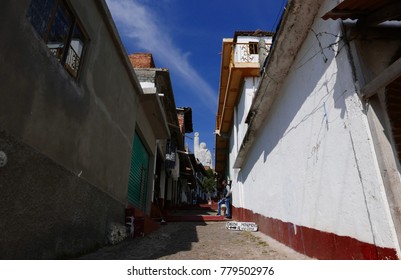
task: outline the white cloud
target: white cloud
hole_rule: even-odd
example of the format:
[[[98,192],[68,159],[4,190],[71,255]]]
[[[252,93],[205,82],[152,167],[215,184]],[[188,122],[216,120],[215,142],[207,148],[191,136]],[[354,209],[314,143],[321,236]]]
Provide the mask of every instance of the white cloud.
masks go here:
[[[213,112],[215,112],[215,105],[217,105],[217,100],[215,92],[210,86],[199,74],[193,66],[189,63],[188,59],[189,53],[180,49],[173,41],[168,28],[166,28],[167,23],[160,21],[163,16],[155,14],[155,9],[151,9],[144,5],[140,4],[138,0],[107,0],[107,3],[121,35],[122,36],[133,40],[133,44],[140,49],[148,51],[157,56],[159,61],[177,75],[188,87],[188,93],[192,94],[192,100],[199,100],[204,104]]]

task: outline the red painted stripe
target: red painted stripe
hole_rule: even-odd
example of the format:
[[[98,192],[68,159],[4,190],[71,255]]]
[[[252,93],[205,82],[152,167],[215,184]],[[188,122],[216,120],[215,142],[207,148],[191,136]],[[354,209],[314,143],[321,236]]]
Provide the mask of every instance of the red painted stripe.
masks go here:
[[[362,242],[354,238],[347,236],[340,236],[333,233],[325,232],[302,226],[296,226],[296,233],[295,235],[294,224],[276,219],[266,217],[244,208],[237,208],[232,206],[233,219],[239,221],[251,221],[257,223],[259,231],[265,234],[303,254],[316,259],[333,260],[350,260],[354,259],[363,260],[398,260],[397,251],[393,248],[386,248],[378,247],[372,244]]]
[[[171,215],[167,217],[167,222],[197,222],[216,221],[228,221],[222,216],[202,215]]]

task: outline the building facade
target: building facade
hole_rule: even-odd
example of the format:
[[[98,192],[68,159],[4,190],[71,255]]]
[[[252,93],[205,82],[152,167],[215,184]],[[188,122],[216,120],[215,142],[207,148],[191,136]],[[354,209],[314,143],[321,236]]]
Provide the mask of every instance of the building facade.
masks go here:
[[[228,173],[229,164],[227,164],[230,132],[237,139],[238,137],[243,138],[246,126],[246,118],[258,84],[261,70],[261,64],[259,60],[259,52],[262,50],[269,50],[271,45],[273,32],[251,31],[236,31],[233,38],[227,38],[223,39],[222,50],[222,54],[218,108],[216,119],[216,142],[215,169],[219,174]],[[232,131],[233,127],[237,130]]]
[[[246,105],[244,93],[235,98],[233,116],[228,128],[218,122],[217,126],[216,147],[225,143],[226,154],[216,157],[216,168],[232,181],[233,197],[233,218],[243,221],[255,221],[261,231],[302,253],[318,259],[398,259],[400,255],[400,221],[401,191],[399,155],[398,80],[401,74],[399,64],[401,41],[398,36],[401,27],[397,18],[380,17],[382,10],[393,10],[396,1],[364,1],[359,7],[354,0],[336,1],[303,1],[291,0],[288,5],[274,39],[250,106]],[[229,110],[230,105],[221,105],[218,110]],[[225,70],[223,54],[222,75]],[[246,88],[246,80],[241,85]]]
[[[0,200],[0,259],[46,259],[70,257],[87,252],[107,243],[110,231],[116,223],[124,228],[126,207],[132,202],[147,215],[149,215],[155,166],[151,164],[157,156],[157,139],[168,139],[170,134],[161,105],[157,97],[144,94],[119,37],[105,1],[81,1],[71,0],[51,1],[23,0],[16,5],[13,1],[5,1],[0,12],[3,24],[0,28],[0,59],[3,65],[0,70],[0,150],[4,158],[0,171],[0,185],[2,192]],[[130,191],[130,175],[137,166],[140,175],[132,195]]]
[[[167,207],[177,204],[180,173],[180,157],[178,151],[184,151],[184,135],[179,126],[176,106],[170,77],[169,70],[164,68],[156,68],[152,54],[148,53],[136,53],[129,55],[129,57],[142,88],[145,94],[153,95],[157,97],[161,104],[165,117],[164,124],[165,122],[170,132],[168,138],[159,138],[156,143],[158,156],[155,158],[156,162],[152,163],[156,166],[154,178],[155,176],[152,199],[152,217],[159,217]]]

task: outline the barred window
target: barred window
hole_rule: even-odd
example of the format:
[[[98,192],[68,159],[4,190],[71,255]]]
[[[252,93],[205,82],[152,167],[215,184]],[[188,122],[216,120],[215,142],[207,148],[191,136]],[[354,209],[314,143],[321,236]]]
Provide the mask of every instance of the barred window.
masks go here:
[[[249,54],[258,54],[258,43],[256,42],[249,42]]]
[[[45,42],[51,52],[72,76],[76,79],[80,67],[84,50],[88,40],[82,27],[79,21],[75,15],[64,0],[32,0],[28,12],[28,18],[35,29]]]

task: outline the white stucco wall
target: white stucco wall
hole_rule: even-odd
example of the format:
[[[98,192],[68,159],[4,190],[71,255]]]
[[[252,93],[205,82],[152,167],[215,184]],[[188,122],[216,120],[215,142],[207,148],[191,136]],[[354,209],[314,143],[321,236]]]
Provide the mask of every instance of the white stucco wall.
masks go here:
[[[154,82],[140,82],[140,84],[143,89],[148,88],[152,88],[152,89],[156,87]]]
[[[284,85],[249,154],[240,171],[230,168],[230,176],[233,180],[233,205],[251,210],[264,216],[299,225],[354,238],[383,247],[395,248],[395,235],[384,190],[379,172],[367,121],[361,102],[356,92],[347,49],[339,38],[341,25],[335,21],[323,21],[317,18],[297,57],[289,75],[285,79]],[[234,148],[238,146],[235,126],[230,139],[230,164],[234,163],[237,152]],[[242,122],[238,132],[245,128]],[[243,106],[245,102],[241,100],[238,106]]]
[[[236,107],[234,112],[235,116],[234,120],[235,120],[234,124],[237,128],[236,141],[237,145],[236,146],[237,153],[241,144],[242,143],[247,130],[248,126],[245,122],[251,106],[253,97],[257,88],[258,83],[259,79],[258,77],[249,77],[244,79],[241,95],[239,99],[238,104]]]
[[[234,61],[237,62],[258,62],[258,54],[250,54],[249,51],[248,44],[252,42],[255,43],[259,42],[260,38],[261,37],[255,36],[238,36],[237,39],[237,44],[235,45],[234,52]],[[265,41],[268,47],[269,46],[270,46],[272,41],[272,37],[264,37]]]

